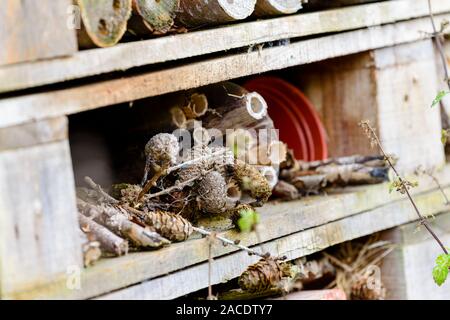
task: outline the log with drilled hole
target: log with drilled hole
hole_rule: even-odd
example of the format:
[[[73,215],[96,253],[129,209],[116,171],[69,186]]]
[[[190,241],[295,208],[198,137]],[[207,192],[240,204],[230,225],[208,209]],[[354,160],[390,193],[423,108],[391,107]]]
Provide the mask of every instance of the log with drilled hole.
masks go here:
[[[117,44],[125,33],[127,26],[127,22],[131,14],[131,0],[76,0],[76,4],[80,7],[82,26],[78,33],[78,40],[80,48],[101,47],[108,47]]]

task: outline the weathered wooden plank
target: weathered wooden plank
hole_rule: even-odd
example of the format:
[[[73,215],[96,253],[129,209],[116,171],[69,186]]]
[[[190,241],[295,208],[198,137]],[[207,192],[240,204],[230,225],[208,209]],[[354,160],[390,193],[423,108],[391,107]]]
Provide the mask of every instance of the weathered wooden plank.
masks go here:
[[[72,0],[43,0],[39,1],[31,0],[4,0],[0,2],[0,49],[0,65],[11,64],[27,61],[63,56],[73,54],[77,49],[77,42],[75,30],[70,30],[67,26],[67,22],[69,18],[69,9],[72,4]],[[2,77],[1,83],[5,82],[7,78]]]
[[[160,71],[151,72],[140,75],[95,83],[62,90],[27,95],[0,100],[0,109],[2,113],[0,120],[0,127],[10,126],[32,120],[70,114],[143,98],[196,87],[249,75],[323,60],[335,57],[398,44],[416,41],[423,38],[423,32],[432,32],[428,17],[416,20],[356,31],[296,42],[289,45],[270,48],[264,50],[238,54],[217,58]],[[444,19],[450,19],[450,15],[435,16],[438,24]]]
[[[413,221],[417,218],[408,200],[402,200],[362,213],[347,217],[343,219],[303,231],[272,241],[264,243],[265,250],[277,255],[286,255],[289,259],[293,259],[320,251],[330,246]],[[99,299],[173,299],[201,289],[208,286],[208,263],[204,263],[164,276],[99,297]],[[259,259],[251,257],[245,252],[238,252],[217,259],[213,262],[212,275],[212,283],[217,284],[237,277],[245,270],[248,265]],[[426,214],[435,214],[449,209],[443,203],[439,192],[434,191],[416,197],[417,206]],[[178,285],[183,282],[183,286]]]
[[[116,71],[120,71],[135,67],[191,57],[282,39],[315,35],[325,33],[344,31],[379,25],[426,16],[428,12],[427,0],[399,0],[326,11],[316,12],[260,21],[244,23],[225,27],[154,39],[121,44],[111,48],[88,50],[79,52],[70,57],[26,64],[6,66],[0,68],[0,92],[5,92],[101,74]],[[450,4],[445,1],[433,0],[433,11],[437,14],[445,13],[450,11]],[[216,41],[219,37],[222,41]]]
[[[383,238],[392,241],[399,246],[384,260],[381,270],[381,276],[387,290],[387,299],[403,300],[401,299],[416,300],[432,299],[435,300],[450,300],[450,282],[447,282],[440,287],[435,284],[432,278],[432,270],[435,264],[435,260],[438,255],[442,253],[440,248],[425,229],[416,223],[412,223],[407,225],[398,227],[387,231],[383,233]],[[447,246],[450,242],[450,212],[439,216],[429,221],[435,232]]]
[[[61,280],[65,284],[67,268],[82,267],[81,249],[75,203],[75,192],[68,140],[33,147],[10,150],[0,152],[0,298],[7,298],[11,292],[27,292],[27,290]]]
[[[0,128],[0,151],[34,146],[45,143],[60,141],[68,138],[68,119],[63,115],[62,117],[53,118],[44,120],[6,128]]]
[[[318,102],[323,121],[329,137],[329,151],[332,156],[342,156],[354,153],[372,154],[374,151],[359,126],[360,120],[369,120],[376,129],[386,152],[394,154],[399,158],[398,167],[401,171],[413,171],[420,165],[426,168],[438,167],[444,163],[444,150],[440,140],[441,130],[440,108],[429,108],[438,91],[436,64],[434,48],[431,39],[417,42],[404,44],[393,47],[379,49],[346,57],[324,64],[320,70],[313,70],[309,73],[303,72],[299,74],[303,82],[307,82],[310,75],[313,79],[313,83],[319,88],[314,88],[310,83],[307,87],[308,96],[313,96],[312,100]],[[360,107],[362,103],[371,107]]]
[[[24,298],[29,297],[88,298],[137,283],[147,279],[155,278],[180,269],[206,261],[208,257],[207,243],[205,239],[197,239],[178,244],[174,244],[167,248],[158,251],[132,254],[123,257],[102,260],[81,274],[81,291],[70,291],[65,288],[63,283],[57,283],[52,287],[41,288],[23,293],[18,292],[14,297]],[[365,211],[372,210],[393,201],[404,199],[404,196],[395,193],[389,194],[387,184],[344,189],[334,194],[318,197],[309,197],[299,201],[270,204],[261,209],[261,226],[260,235],[261,241],[265,242],[304,230],[327,224]],[[222,235],[231,239],[240,239],[242,244],[252,246],[260,242],[254,234],[239,234],[234,231],[228,231]],[[413,190],[414,194],[421,194],[427,190],[435,187],[431,179],[423,177],[420,181],[419,187]],[[212,257],[219,257],[237,250],[231,246],[223,247],[218,245],[213,248]],[[450,167],[446,167],[438,176],[443,185],[450,184]]]

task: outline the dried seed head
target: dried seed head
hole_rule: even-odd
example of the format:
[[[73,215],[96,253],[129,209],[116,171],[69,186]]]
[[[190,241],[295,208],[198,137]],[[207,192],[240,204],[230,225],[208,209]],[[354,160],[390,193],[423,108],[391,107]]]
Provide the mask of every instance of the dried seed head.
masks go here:
[[[224,212],[226,203],[227,193],[227,186],[226,182],[224,178],[218,171],[213,171],[208,173],[199,181],[197,190],[198,196],[198,203],[201,210],[207,213],[215,214],[219,214]]]
[[[160,133],[152,137],[148,142],[145,147],[145,153],[149,162],[155,165],[161,166],[168,165],[172,165],[176,163],[178,154],[180,149],[179,145],[178,140],[173,134],[164,133]]]

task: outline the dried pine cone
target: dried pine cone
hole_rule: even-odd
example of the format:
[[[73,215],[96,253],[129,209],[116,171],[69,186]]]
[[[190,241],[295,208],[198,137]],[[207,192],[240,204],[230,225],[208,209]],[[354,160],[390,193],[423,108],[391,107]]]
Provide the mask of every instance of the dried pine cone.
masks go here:
[[[245,272],[239,277],[238,283],[241,289],[251,292],[255,292],[267,290],[277,286],[281,281],[284,277],[288,277],[290,274],[290,270],[289,265],[285,263],[281,263],[271,258],[262,259],[256,263],[249,266]]]
[[[266,178],[260,173],[258,169],[241,161],[237,160],[234,166],[234,174],[236,179],[240,185],[243,191],[249,192],[250,196],[259,202],[264,204],[268,200],[271,195],[272,191],[270,186]]]
[[[350,296],[352,300],[384,300],[386,295],[386,290],[384,286],[381,282],[377,285],[371,283],[367,277],[362,276],[358,278],[358,280],[352,285],[351,292]]]
[[[182,241],[187,240],[193,231],[192,224],[181,216],[171,213],[163,211],[152,212],[144,213],[143,219],[145,223],[154,228],[154,230],[164,237],[172,241]]]

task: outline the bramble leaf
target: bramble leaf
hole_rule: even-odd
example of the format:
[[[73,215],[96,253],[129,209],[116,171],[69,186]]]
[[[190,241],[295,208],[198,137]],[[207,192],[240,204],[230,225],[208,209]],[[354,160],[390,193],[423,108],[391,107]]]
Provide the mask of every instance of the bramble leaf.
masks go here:
[[[450,92],[441,90],[442,91],[439,91],[437,95],[433,101],[431,107],[433,107],[437,105],[446,95],[450,93]]]
[[[450,264],[450,254],[440,254],[436,259],[436,266],[434,267],[432,272],[433,278],[436,284],[440,286],[446,281],[449,272]]]
[[[254,210],[245,209],[240,211],[240,217],[237,222],[238,226],[242,233],[243,232],[248,232],[252,231],[259,222],[260,221],[260,217],[258,213]]]

